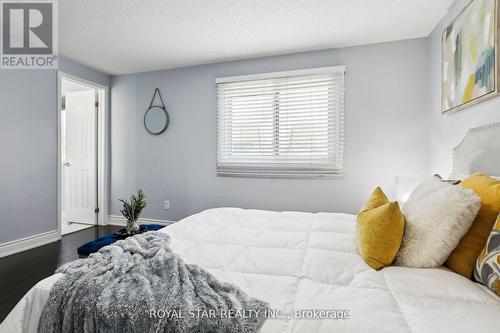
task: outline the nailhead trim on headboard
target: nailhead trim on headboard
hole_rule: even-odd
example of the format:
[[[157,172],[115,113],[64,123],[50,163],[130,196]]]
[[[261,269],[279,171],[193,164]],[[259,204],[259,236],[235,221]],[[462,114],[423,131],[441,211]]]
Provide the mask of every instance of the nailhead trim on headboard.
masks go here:
[[[457,170],[456,169],[456,153],[457,149],[461,147],[464,143],[469,138],[472,133],[482,131],[496,127],[500,127],[500,122],[496,123],[494,123],[481,126],[469,129],[466,135],[465,136],[458,145],[453,148],[452,170],[452,175],[455,175]]]

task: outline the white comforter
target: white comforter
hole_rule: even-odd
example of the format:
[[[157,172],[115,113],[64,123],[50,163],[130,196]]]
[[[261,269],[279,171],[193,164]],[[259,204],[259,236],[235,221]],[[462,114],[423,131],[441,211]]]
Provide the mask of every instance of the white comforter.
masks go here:
[[[207,269],[220,279],[234,283],[251,295],[269,302],[272,308],[293,314],[295,309],[350,310],[350,319],[344,320],[324,319],[300,319],[296,318],[268,319],[262,328],[262,332],[361,332],[372,331],[395,332],[495,332],[500,328],[500,302],[498,297],[485,288],[444,268],[434,269],[413,269],[398,267],[389,267],[377,272],[368,267],[360,258],[356,251],[354,238],[355,216],[346,214],[282,212],[284,213],[230,208],[206,210],[160,230],[172,236],[172,248],[183,257],[186,262],[197,264]],[[53,283],[61,276],[56,274],[42,281],[29,291],[0,326],[0,332],[36,332],[39,316]]]

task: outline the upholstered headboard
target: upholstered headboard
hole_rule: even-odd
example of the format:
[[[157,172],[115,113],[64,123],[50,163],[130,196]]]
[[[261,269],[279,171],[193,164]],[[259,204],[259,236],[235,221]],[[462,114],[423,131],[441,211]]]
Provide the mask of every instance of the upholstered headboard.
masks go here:
[[[500,122],[492,124],[470,129],[465,137],[459,145],[454,148],[453,153],[453,169],[452,176],[458,178],[480,171],[491,176],[500,176]]]

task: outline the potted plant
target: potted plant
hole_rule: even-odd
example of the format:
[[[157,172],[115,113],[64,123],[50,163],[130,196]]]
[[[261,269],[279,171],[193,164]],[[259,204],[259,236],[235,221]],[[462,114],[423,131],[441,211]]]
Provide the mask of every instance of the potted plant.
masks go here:
[[[127,225],[125,230],[127,235],[132,235],[139,232],[140,228],[137,221],[142,211],[147,205],[145,198],[144,192],[139,188],[137,195],[133,194],[130,196],[129,201],[122,199],[118,199],[123,205],[123,209],[119,210],[122,214],[127,220]]]

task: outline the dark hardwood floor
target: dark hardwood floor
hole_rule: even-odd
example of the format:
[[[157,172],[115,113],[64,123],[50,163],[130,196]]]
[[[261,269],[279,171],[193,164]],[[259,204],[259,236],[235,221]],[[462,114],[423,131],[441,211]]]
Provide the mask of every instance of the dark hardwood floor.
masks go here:
[[[58,267],[65,263],[78,259],[77,248],[88,241],[93,240],[103,235],[114,232],[122,227],[117,226],[96,226],[63,236],[60,241],[52,243],[26,251],[11,255],[0,259],[0,322],[4,320],[7,315],[27,291],[33,287],[37,282],[53,274]]]

